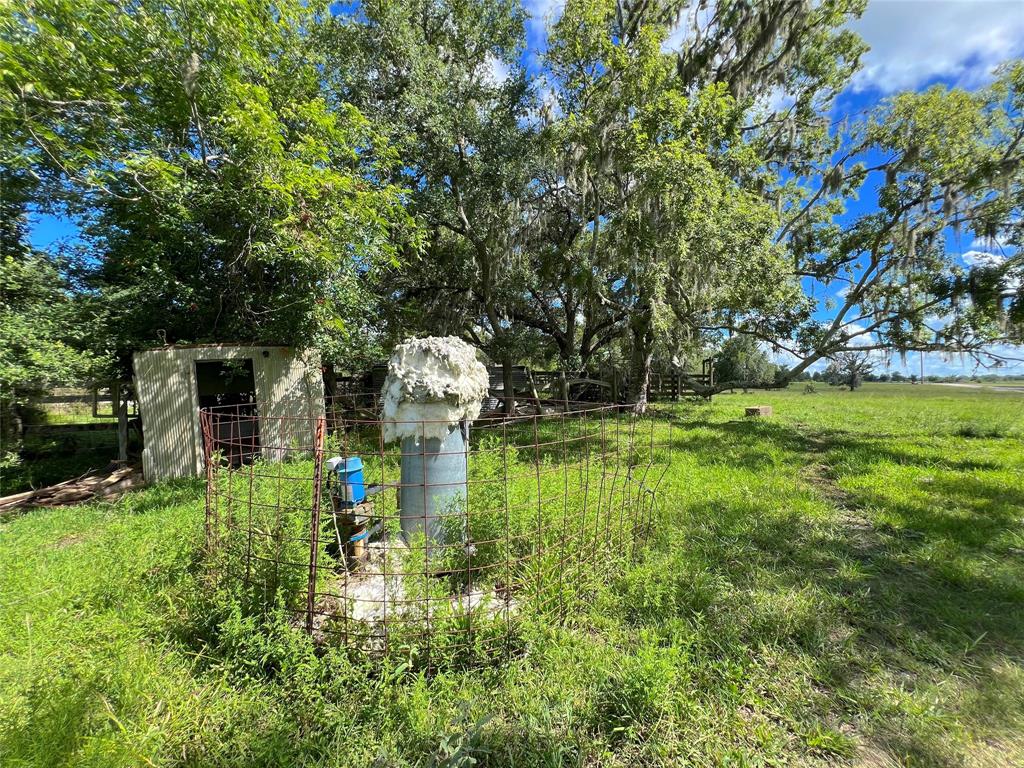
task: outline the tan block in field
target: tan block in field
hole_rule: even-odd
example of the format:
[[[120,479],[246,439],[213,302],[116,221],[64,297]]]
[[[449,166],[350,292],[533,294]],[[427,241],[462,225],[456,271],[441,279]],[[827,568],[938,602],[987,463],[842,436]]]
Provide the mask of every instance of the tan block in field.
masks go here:
[[[771,406],[762,405],[762,406],[745,407],[745,415],[748,417],[759,417],[770,416],[773,414],[773,410]]]

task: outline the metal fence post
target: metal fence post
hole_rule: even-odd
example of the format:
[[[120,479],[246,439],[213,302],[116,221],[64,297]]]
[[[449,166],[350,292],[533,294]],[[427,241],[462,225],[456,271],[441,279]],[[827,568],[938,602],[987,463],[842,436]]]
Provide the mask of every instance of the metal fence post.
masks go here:
[[[313,498],[311,514],[309,567],[306,612],[306,632],[312,635],[315,604],[317,567],[319,547],[324,445],[325,418],[322,416],[317,418],[315,429],[314,444],[314,453]]]
[[[203,438],[205,471],[206,483],[205,506],[205,536],[207,551],[212,550],[213,544],[213,531],[212,518],[213,512],[212,499],[214,487],[214,478],[212,456],[213,439],[209,413],[201,410],[200,417]]]

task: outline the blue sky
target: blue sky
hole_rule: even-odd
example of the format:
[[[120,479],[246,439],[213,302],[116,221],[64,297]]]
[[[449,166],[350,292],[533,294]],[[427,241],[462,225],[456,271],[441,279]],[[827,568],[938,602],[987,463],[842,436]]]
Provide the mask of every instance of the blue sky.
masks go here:
[[[936,83],[974,88],[991,80],[993,67],[1010,58],[1024,56],[1024,0],[873,0],[862,18],[851,25],[872,48],[863,59],[863,68],[835,106],[836,116],[859,113],[899,90],[920,90]],[[524,53],[524,64],[535,73],[537,56],[543,50],[547,25],[559,18],[564,0],[523,0],[527,15],[527,49]],[[72,223],[44,216],[35,220],[31,239],[38,248],[74,241],[77,231]],[[997,244],[979,242],[969,231],[950,238],[949,246],[968,264],[999,248]],[[925,373],[971,373],[972,364],[945,360],[939,355],[926,355]],[[852,207],[851,214],[862,213],[873,205],[870,194]],[[917,356],[904,372],[918,372]],[[496,64],[495,77],[504,76],[501,66]],[[893,358],[893,369],[900,368],[899,358]],[[1013,372],[1024,372],[1024,365],[1017,365]]]

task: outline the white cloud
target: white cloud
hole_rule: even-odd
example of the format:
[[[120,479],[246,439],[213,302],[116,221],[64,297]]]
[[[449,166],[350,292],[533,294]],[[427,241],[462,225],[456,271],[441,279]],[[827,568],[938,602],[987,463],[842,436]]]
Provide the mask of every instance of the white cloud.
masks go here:
[[[862,36],[872,49],[863,58],[864,67],[854,79],[854,90],[878,89],[884,93],[920,87],[933,78],[942,77],[966,86],[976,85],[988,80],[995,65],[1024,52],[1024,4],[1017,0],[872,0],[861,19],[851,23],[851,28]]]
[[[664,52],[675,51],[679,50],[686,39],[694,37],[697,28],[704,32],[716,15],[716,2],[696,3],[691,2],[681,12],[678,19],[661,46]]]
[[[924,321],[925,325],[933,329],[941,329],[946,327],[954,318],[954,314],[950,311],[945,313],[938,314],[930,314],[925,316]]]
[[[976,85],[990,78],[993,68],[1002,61],[1024,53],[1024,4],[1019,0],[871,0],[863,16],[850,24],[872,48],[863,58],[864,67],[856,76],[853,87],[857,90],[877,89],[885,93],[919,87],[933,78],[942,77],[967,86]],[[546,48],[547,28],[561,17],[566,0],[522,0],[527,15],[528,47],[535,56]],[[703,28],[714,14],[714,3],[690,3],[663,44],[663,50],[677,50],[685,38],[693,34],[694,21]],[[785,102],[785,94],[767,94],[766,101]]]
[[[482,75],[484,82],[492,86],[500,86],[507,80],[510,74],[510,66],[492,54],[488,54],[484,63]]]
[[[522,124],[536,126],[541,125],[545,118],[553,120],[562,116],[561,108],[559,104],[557,95],[552,84],[546,75],[542,74],[533,77],[532,84],[536,97],[535,106]]]
[[[1006,366],[990,367],[993,362],[982,353],[982,361],[986,365],[979,366],[976,360],[969,354],[929,352],[924,354],[924,376],[933,375],[952,376],[961,375],[968,376],[978,374],[1016,375],[1024,371],[1024,363],[1019,362],[1024,355],[1020,348],[1007,345],[992,345],[988,350],[991,354],[1007,359]],[[906,375],[914,374],[919,375],[921,368],[921,358],[918,352],[907,353],[905,361],[900,359],[899,354],[894,353],[886,358],[885,368],[890,371],[899,371]]]
[[[924,356],[924,367],[925,375],[966,375],[991,373],[1004,375],[1024,373],[1024,363],[1018,362],[1024,355],[1021,349],[1006,345],[993,345],[989,350],[992,354],[1009,359],[1007,365],[993,368],[979,367],[974,359],[968,354],[927,352]],[[897,352],[872,351],[866,354],[877,364],[876,373],[899,371],[908,376],[912,374],[919,375],[921,368],[920,353],[914,352],[908,353],[903,361]],[[773,352],[768,344],[762,344],[761,348],[775,364],[793,367],[799,362],[799,358],[785,351]],[[817,361],[808,368],[808,372],[822,371],[829,365],[829,360],[824,358]],[[987,365],[992,361],[984,359]]]
[[[998,266],[1002,264],[1006,261],[1005,257],[997,254],[975,250],[971,250],[962,254],[961,257],[965,264],[972,267],[979,266]]]
[[[565,0],[524,0],[523,4],[525,9],[532,18],[542,21],[556,22],[564,9],[565,4]]]
[[[800,358],[796,355],[786,349],[775,346],[768,342],[763,340],[758,340],[758,347],[770,360],[778,365],[792,367],[800,362]],[[792,342],[782,342],[788,344]]]
[[[558,99],[558,97],[552,85],[549,84],[545,78],[541,78],[538,85],[538,98],[543,110],[546,109],[552,118],[559,118],[563,115]]]
[[[1007,261],[1007,256],[984,251],[975,250],[971,250],[962,254],[961,258],[968,267],[998,267],[1004,265]],[[1005,287],[1009,290],[1014,291],[1018,290],[1021,285],[1021,280],[1015,276],[1015,270],[1011,269],[1005,280]]]
[[[768,91],[766,95],[759,97],[759,101],[769,113],[774,113],[781,112],[790,108],[796,103],[796,97],[779,87],[773,87]]]
[[[866,327],[857,322],[845,324],[842,329],[842,332],[847,335],[853,337],[848,340],[848,345],[852,347],[869,346],[875,343],[875,338],[873,333],[868,333]]]

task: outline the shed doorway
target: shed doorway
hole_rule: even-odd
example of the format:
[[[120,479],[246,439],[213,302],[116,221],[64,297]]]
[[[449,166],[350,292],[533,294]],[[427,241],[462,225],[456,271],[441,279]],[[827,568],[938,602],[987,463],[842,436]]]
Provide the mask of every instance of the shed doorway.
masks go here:
[[[211,409],[212,423],[213,449],[225,457],[232,467],[253,461],[260,454],[260,440],[253,359],[247,358],[236,360],[206,361],[195,361],[195,368],[198,400],[200,409]]]

